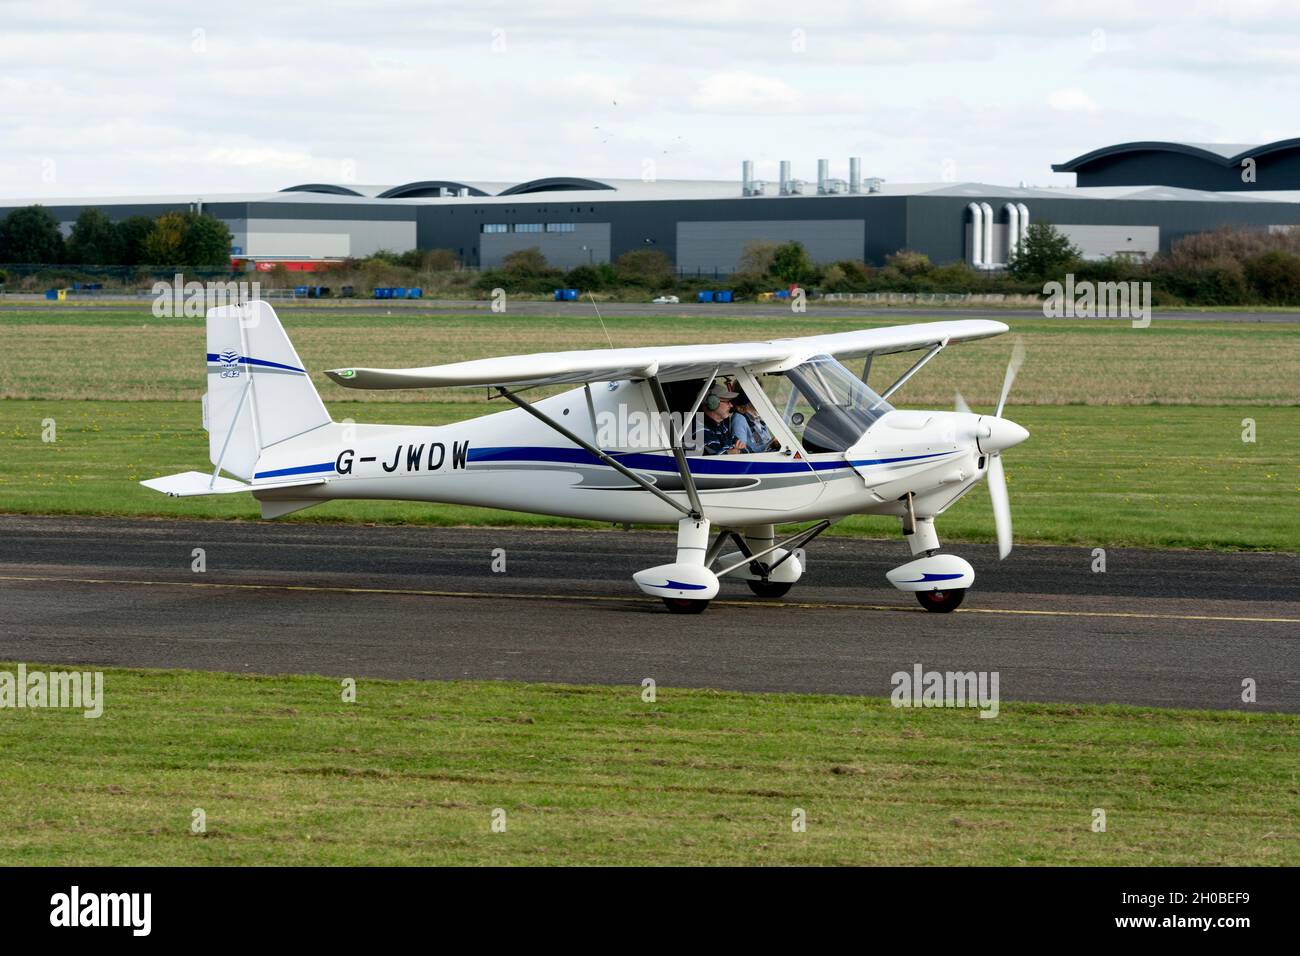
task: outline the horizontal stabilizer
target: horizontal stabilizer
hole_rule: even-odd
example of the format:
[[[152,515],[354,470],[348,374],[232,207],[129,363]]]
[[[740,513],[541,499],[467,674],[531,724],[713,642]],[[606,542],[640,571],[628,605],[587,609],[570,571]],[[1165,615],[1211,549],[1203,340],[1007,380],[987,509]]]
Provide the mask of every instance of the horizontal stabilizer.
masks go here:
[[[223,477],[214,477],[208,473],[192,471],[141,481],[143,486],[170,496],[179,497],[246,492],[318,485],[327,483],[325,478],[313,478],[274,482],[259,482],[251,484]]]

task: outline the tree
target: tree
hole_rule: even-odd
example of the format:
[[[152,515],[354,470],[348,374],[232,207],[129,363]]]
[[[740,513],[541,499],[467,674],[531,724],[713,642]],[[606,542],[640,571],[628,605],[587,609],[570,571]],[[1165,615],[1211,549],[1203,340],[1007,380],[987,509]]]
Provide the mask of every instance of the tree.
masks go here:
[[[229,267],[233,237],[229,228],[223,221],[206,214],[190,214],[185,216],[185,226],[182,237],[179,263],[190,266],[220,266]]]
[[[143,244],[144,260],[151,265],[181,265],[183,246],[187,224],[185,215],[179,212],[168,212],[154,220],[151,230]]]
[[[151,218],[144,216],[132,216],[119,221],[115,225],[117,257],[117,264],[132,266],[146,263],[145,244],[153,229],[154,223]]]
[[[1050,223],[1045,221],[1038,221],[1030,224],[1022,241],[1018,246],[1008,265],[1008,272],[1017,280],[1044,281],[1059,276],[1081,259],[1082,252]]]
[[[67,242],[67,257],[71,263],[91,265],[115,265],[120,261],[118,232],[111,220],[99,209],[92,207],[83,210],[77,218]]]
[[[50,264],[62,262],[65,243],[58,222],[45,206],[33,205],[13,210],[0,224],[0,261],[17,263]]]
[[[534,246],[512,252],[504,257],[502,266],[505,271],[516,276],[540,276],[552,271],[539,246]]]
[[[771,271],[773,260],[777,247],[775,243],[763,240],[753,240],[745,244],[737,265],[737,272],[757,276],[765,276]]]
[[[813,272],[813,266],[803,246],[798,241],[791,241],[776,247],[769,272],[787,283],[799,283],[807,280]]]
[[[655,286],[669,282],[674,278],[674,270],[672,262],[664,253],[654,249],[637,249],[625,253],[618,258],[614,264],[620,280],[624,282],[648,286]]]

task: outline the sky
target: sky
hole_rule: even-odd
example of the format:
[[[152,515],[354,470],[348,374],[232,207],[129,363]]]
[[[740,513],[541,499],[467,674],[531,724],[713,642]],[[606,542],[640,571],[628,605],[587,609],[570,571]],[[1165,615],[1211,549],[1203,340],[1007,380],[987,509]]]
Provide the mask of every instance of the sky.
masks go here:
[[[1049,167],[1102,145],[1144,139],[1255,144],[1300,135],[1300,2],[913,0],[902,2],[734,2],[730,0],[387,2],[133,2],[117,5],[66,0],[0,1],[0,198],[265,192],[307,182],[394,184],[427,179],[517,181],[553,176],[739,180],[741,160],[755,159],[757,178],[776,180],[778,160],[790,159],[795,177],[815,180],[817,158],[830,158],[832,176],[847,177],[847,157],[862,156],[863,174],[897,182],[973,181],[1004,185],[1071,185],[1074,177]]]

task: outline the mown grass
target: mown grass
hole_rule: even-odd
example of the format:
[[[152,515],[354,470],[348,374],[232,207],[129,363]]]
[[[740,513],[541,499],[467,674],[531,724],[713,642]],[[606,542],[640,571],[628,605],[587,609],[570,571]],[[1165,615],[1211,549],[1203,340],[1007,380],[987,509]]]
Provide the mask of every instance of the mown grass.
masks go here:
[[[1012,408],[1027,405],[1197,404],[1300,405],[1300,330],[1291,325],[1164,321],[1136,330],[1126,321],[1052,321],[1007,317],[1006,322],[1024,339],[1029,355],[1012,396]],[[0,353],[11,358],[0,365],[0,398],[168,400],[196,400],[205,388],[203,319],[156,319],[143,307],[118,311],[79,311],[74,308],[0,312]],[[286,310],[283,318],[290,337],[326,401],[475,401],[474,390],[367,392],[343,390],[323,376],[323,369],[353,366],[401,367],[444,363],[494,355],[607,346],[604,332],[592,313],[579,309],[562,316],[525,316],[485,313],[450,316]],[[753,317],[657,315],[604,318],[614,346],[642,346],[788,337],[921,321],[913,317],[873,319],[824,317],[814,310],[804,315],[760,312]],[[899,393],[908,403],[948,409],[958,388],[976,409],[995,405],[1011,344],[1004,336],[949,348]],[[870,380],[882,387],[917,357],[903,355],[878,358]]]
[[[1102,545],[1300,551],[1300,433],[1293,409],[1264,407],[1026,407],[1015,410],[1015,418],[1031,430],[1032,439],[1006,454],[1017,541]],[[138,486],[141,479],[208,467],[208,446],[197,403],[33,401],[0,401],[0,512],[213,518],[256,518],[258,506],[248,495],[171,499]],[[419,503],[332,502],[282,520],[455,524],[588,525],[583,522],[491,510]],[[334,418],[405,424],[437,424],[499,409],[500,404],[375,404],[331,403]],[[938,520],[942,540],[991,541],[994,533],[987,492],[980,486]],[[898,534],[896,521],[858,516],[835,526],[834,533],[886,536]],[[1242,419],[1256,420],[1256,442],[1242,442]],[[57,442],[42,442],[42,421],[54,418]]]
[[[1295,756],[1296,716],[1003,703],[997,719],[981,719],[975,710],[896,709],[883,699],[690,691],[659,687],[654,703],[642,701],[642,687],[583,687],[485,682],[358,682],[355,704],[342,702],[340,680],[317,677],[257,677],[189,672],[109,670],[104,677],[104,716],[91,721],[72,711],[0,710],[0,863],[29,865],[478,864],[682,864],[1295,865],[1300,862]],[[205,812],[206,833],[191,832],[196,808]],[[1106,832],[1092,832],[1095,809],[1105,810]],[[493,811],[504,810],[506,832],[492,832]],[[793,814],[806,814],[806,832],[793,832]]]

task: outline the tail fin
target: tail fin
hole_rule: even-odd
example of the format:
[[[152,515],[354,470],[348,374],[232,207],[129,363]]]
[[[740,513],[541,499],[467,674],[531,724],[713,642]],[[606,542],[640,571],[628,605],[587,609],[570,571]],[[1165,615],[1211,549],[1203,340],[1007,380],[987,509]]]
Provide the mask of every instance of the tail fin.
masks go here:
[[[264,449],[329,423],[331,419],[272,307],[261,300],[208,310],[206,321],[208,393],[204,396],[204,427],[209,431],[211,463],[244,481],[252,480],[256,463]]]

